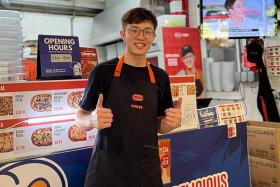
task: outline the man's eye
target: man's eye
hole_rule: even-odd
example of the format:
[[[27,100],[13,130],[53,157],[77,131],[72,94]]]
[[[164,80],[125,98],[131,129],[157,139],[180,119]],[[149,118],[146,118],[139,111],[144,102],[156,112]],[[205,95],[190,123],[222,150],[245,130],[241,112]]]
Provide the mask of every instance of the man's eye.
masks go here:
[[[150,35],[152,34],[152,31],[150,31],[146,30],[145,32],[144,30],[145,34]]]
[[[140,32],[136,29],[131,29],[131,32],[136,33]]]

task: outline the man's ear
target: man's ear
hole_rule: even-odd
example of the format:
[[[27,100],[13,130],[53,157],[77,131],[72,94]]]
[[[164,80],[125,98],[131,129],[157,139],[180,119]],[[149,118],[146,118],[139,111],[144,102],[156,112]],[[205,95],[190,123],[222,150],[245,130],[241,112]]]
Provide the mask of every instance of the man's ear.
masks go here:
[[[122,30],[120,31],[120,35],[123,41],[125,41],[125,32],[126,31]]]

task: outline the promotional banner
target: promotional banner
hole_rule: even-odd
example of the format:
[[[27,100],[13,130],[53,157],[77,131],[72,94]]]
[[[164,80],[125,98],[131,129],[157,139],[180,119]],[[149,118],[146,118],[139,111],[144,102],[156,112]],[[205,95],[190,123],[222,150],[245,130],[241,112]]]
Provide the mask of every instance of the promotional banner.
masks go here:
[[[37,79],[54,79],[77,78],[81,78],[82,74],[80,60],[80,53],[79,42],[78,37],[70,36],[65,36],[43,35],[38,35],[38,56],[37,75]]]
[[[246,123],[239,123],[239,124],[228,126],[226,125],[188,131],[165,135],[160,136],[160,139],[170,139],[170,148],[171,157],[170,167],[171,165],[170,183],[163,185],[166,187],[240,187],[250,187],[250,181],[248,161],[247,142],[247,132]]]
[[[0,187],[43,187],[41,186],[49,187],[83,187],[90,158],[91,154],[92,148],[85,148],[83,149],[74,150],[66,152],[62,152],[58,154],[47,155],[43,157],[33,158],[29,159],[21,160],[15,162],[0,164]]]

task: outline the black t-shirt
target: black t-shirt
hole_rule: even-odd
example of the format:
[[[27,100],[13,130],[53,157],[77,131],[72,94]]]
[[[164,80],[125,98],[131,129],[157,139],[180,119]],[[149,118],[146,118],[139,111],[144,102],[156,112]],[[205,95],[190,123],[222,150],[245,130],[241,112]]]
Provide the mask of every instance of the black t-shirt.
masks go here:
[[[98,64],[91,73],[88,80],[87,85],[85,89],[83,97],[80,103],[80,107],[87,111],[91,111],[95,110],[98,98],[100,93],[102,93],[104,97],[104,101],[105,103],[109,93],[110,86],[114,76],[114,72],[119,58],[115,58],[111,60],[103,63]],[[156,80],[157,93],[158,99],[158,116],[165,116],[164,110],[168,108],[173,107],[172,97],[171,95],[169,78],[167,73],[163,70],[151,64],[152,69]],[[122,69],[120,76],[124,76],[132,80],[135,79],[150,81],[150,79],[147,67],[135,67],[124,63]]]

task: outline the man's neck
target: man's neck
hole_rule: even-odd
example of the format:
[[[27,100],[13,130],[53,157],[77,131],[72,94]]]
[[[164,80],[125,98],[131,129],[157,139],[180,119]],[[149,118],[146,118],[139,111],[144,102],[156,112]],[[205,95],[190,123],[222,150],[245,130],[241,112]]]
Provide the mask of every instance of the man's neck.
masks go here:
[[[125,60],[124,60],[126,64],[128,64],[132,66],[139,67],[145,67],[146,65],[146,56],[144,55],[133,55],[126,53],[125,56]]]

